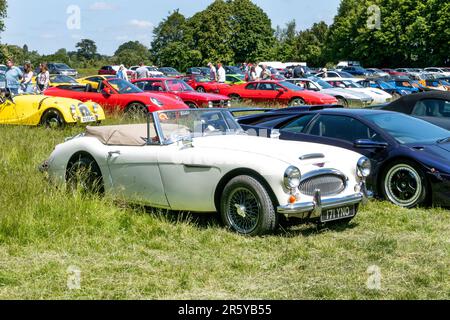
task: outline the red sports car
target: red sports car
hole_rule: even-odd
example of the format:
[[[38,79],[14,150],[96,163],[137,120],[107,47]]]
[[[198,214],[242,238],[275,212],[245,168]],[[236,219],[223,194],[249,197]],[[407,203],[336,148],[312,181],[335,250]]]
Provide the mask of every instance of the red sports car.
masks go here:
[[[182,79],[195,90],[202,93],[208,92],[209,93],[219,93],[224,89],[230,87],[230,85],[222,83],[219,83],[215,81],[212,81],[208,78],[202,75],[192,75],[182,78]]]
[[[134,80],[131,82],[144,91],[149,92],[159,92],[160,94],[164,94],[171,97],[178,97],[183,100],[185,104],[192,108],[197,108],[230,107],[231,103],[230,98],[226,96],[215,94],[197,92],[185,82],[181,79],[167,78],[149,78],[145,79]]]
[[[382,70],[382,71],[387,73],[391,76],[408,76],[408,74],[404,72],[400,72],[393,69],[388,68],[384,68],[380,70]]]
[[[163,94],[144,92],[134,85],[121,79],[109,79],[100,82],[95,90],[91,84],[61,86],[47,89],[44,94],[49,96],[64,97],[71,98],[83,101],[92,101],[101,105],[108,110],[120,110],[125,112],[144,113],[172,109],[188,109],[188,107],[181,99],[177,98],[169,97]]]
[[[306,90],[298,86],[286,81],[258,81],[240,85],[236,85],[221,91],[221,93],[228,96],[234,101],[247,100],[251,100],[255,102],[275,102],[290,106],[309,105],[316,105],[335,104],[338,102],[336,98],[332,96],[312,91]]]
[[[119,70],[120,66],[116,66],[104,66],[99,69],[98,74],[99,75],[111,75],[115,76]],[[134,71],[127,69],[127,76],[129,77],[133,77],[135,73]]]

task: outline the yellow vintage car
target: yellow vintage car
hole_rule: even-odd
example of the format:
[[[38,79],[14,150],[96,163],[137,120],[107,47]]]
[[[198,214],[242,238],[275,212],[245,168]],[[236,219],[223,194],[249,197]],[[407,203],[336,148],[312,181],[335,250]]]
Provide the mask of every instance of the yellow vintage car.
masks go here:
[[[105,119],[105,114],[103,108],[99,105],[95,103],[89,102],[84,103],[78,100],[73,99],[33,94],[21,94],[13,96],[8,93],[0,95],[0,124],[23,125],[35,126],[40,125],[52,128],[60,128],[70,124],[98,124]]]

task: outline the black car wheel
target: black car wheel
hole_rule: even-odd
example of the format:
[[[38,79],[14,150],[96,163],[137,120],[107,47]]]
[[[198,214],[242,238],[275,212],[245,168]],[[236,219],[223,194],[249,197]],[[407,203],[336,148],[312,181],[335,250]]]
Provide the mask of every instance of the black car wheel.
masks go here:
[[[406,161],[398,161],[392,164],[384,171],[382,185],[382,190],[384,195],[388,200],[397,205],[402,207],[411,208],[424,204],[427,198],[428,192],[427,182],[423,171],[414,163],[404,160]]]
[[[346,108],[350,107],[349,106],[348,102],[345,98],[341,97],[336,97],[336,98],[338,101],[338,105],[342,106]]]
[[[225,225],[232,230],[242,235],[255,236],[263,235],[273,231],[278,225],[277,214],[273,203],[267,191],[261,183],[253,177],[247,176],[238,176],[230,181],[226,186],[222,194],[221,201],[221,217]]]
[[[242,98],[237,94],[232,94],[229,96],[232,102],[238,103],[242,101]]]
[[[67,176],[67,183],[70,191],[80,190],[84,195],[85,193],[92,194],[104,194],[104,186],[101,171],[94,159],[88,156],[80,155],[80,156],[72,160],[68,167]]]
[[[289,106],[301,106],[306,105],[306,102],[301,98],[295,98],[290,101]]]
[[[198,108],[196,104],[192,102],[187,102],[185,103],[189,108],[193,109],[197,109]]]
[[[46,111],[43,115],[41,119],[41,125],[47,128],[52,128],[50,129],[57,128],[64,128],[65,124],[65,121],[62,115],[59,111],[54,109],[51,109]]]
[[[205,88],[200,86],[200,87],[197,88],[196,91],[201,93],[205,93],[206,92]]]
[[[126,109],[126,115],[132,118],[142,118],[146,117],[149,111],[148,110],[143,104],[139,103],[131,103]]]

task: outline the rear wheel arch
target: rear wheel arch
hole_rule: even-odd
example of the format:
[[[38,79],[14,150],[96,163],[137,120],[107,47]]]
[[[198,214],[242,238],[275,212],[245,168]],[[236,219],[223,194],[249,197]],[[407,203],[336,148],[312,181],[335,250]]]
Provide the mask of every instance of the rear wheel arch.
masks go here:
[[[279,206],[278,200],[269,184],[264,177],[254,170],[246,168],[240,168],[231,171],[224,176],[220,181],[216,187],[214,197],[214,201],[217,212],[220,212],[221,204],[220,206],[221,197],[226,186],[231,180],[239,176],[249,176],[255,179],[262,184],[268,193],[275,207]]]

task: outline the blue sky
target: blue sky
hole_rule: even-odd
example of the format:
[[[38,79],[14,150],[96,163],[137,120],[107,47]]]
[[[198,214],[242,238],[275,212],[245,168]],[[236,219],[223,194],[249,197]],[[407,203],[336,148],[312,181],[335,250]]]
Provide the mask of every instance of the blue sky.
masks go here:
[[[184,15],[188,17],[208,6],[213,0],[114,0],[106,1],[84,0],[42,0],[38,1],[22,0],[8,0],[8,17],[6,21],[6,30],[0,34],[0,42],[20,45],[27,44],[31,50],[35,50],[45,54],[52,53],[61,48],[74,50],[75,44],[82,38],[95,39],[100,53],[105,54],[112,54],[121,43],[131,40],[137,40],[148,46],[151,41],[153,28],[172,11],[178,8]],[[331,23],[341,0],[252,0],[268,14],[272,21],[273,29],[278,25],[283,26],[292,19],[296,20],[298,29],[304,29],[321,20]],[[67,13],[68,9],[73,9],[73,5],[80,9],[80,28],[78,29],[76,16],[74,11]]]

